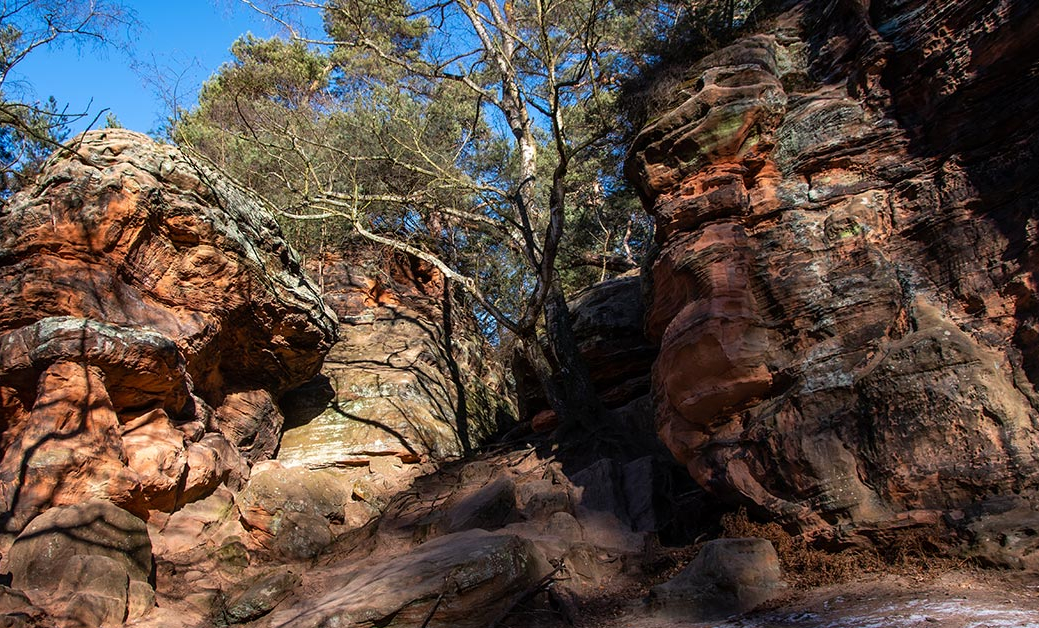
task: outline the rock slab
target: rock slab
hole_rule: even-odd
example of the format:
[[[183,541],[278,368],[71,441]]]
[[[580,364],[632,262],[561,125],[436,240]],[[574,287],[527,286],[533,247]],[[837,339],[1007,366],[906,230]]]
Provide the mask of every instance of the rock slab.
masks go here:
[[[289,625],[305,628],[324,626],[359,627],[397,627],[426,626],[430,628],[481,628],[488,625],[509,609],[525,591],[550,571],[548,564],[531,542],[518,536],[493,534],[482,530],[469,530],[428,541],[408,554],[377,564],[360,566],[351,573],[344,574],[341,584],[318,600],[271,614],[268,626]]]

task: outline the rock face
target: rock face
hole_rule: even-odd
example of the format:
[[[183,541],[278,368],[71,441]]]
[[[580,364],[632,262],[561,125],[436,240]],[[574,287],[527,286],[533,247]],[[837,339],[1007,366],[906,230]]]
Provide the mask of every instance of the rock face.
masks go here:
[[[319,377],[282,400],[288,420],[277,459],[286,466],[329,467],[365,467],[372,459],[391,458],[413,463],[423,457],[438,459],[458,455],[482,443],[497,431],[500,421],[511,421],[514,411],[506,393],[504,372],[489,356],[490,348],[476,330],[474,321],[455,300],[438,270],[412,257],[361,248],[348,259],[333,258],[309,265],[311,275],[319,278],[326,299],[341,320],[340,340],[330,351]]]
[[[618,407],[649,393],[651,368],[657,352],[656,346],[647,340],[643,329],[645,316],[642,294],[642,284],[638,275],[626,275],[596,284],[575,296],[569,305],[572,313],[573,329],[583,357],[587,363],[597,391],[607,407]]]
[[[1021,79],[1039,72],[1039,11],[1033,2],[817,0],[798,3],[767,32],[737,41],[694,64],[672,108],[646,127],[632,148],[627,166],[657,224],[660,249],[652,265],[647,332],[661,347],[653,374],[657,427],[664,441],[705,489],[808,534],[831,538],[977,515],[1039,485],[1039,353],[1039,302],[1036,291],[1036,192],[1039,181],[1039,84]]]
[[[592,285],[573,296],[569,302],[573,329],[581,354],[589,369],[593,384],[605,407],[615,410],[637,401],[644,401],[650,390],[650,374],[657,351],[657,345],[647,339],[644,329],[645,311],[640,277],[636,274],[626,274]],[[520,414],[523,418],[532,420],[535,431],[550,431],[558,427],[558,420],[545,398],[532,367],[520,351],[512,358]]]
[[[246,458],[260,459],[273,453],[282,418],[272,399],[313,376],[336,335],[335,316],[323,304],[282,237],[272,215],[243,192],[174,149],[127,130],[87,132],[78,145],[76,158],[52,157],[35,186],[16,195],[0,211],[0,441],[0,479],[7,529],[18,531],[41,509],[102,497],[143,516],[150,510],[168,510],[206,494],[222,482],[235,483],[247,473]]]

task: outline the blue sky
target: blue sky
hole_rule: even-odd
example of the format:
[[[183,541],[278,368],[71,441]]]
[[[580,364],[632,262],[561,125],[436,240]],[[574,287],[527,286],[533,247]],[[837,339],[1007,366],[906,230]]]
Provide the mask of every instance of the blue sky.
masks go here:
[[[179,106],[190,107],[196,100],[198,86],[230,58],[229,49],[234,40],[248,31],[261,38],[281,34],[280,27],[236,0],[127,0],[122,3],[133,10],[140,23],[139,31],[129,43],[130,50],[83,48],[68,45],[36,50],[16,67],[15,79],[30,99],[43,100],[52,95],[71,112],[88,110],[91,115],[74,126],[74,132],[82,131],[101,109],[109,108],[126,128],[147,133],[159,129],[169,110],[167,103],[175,89]]]

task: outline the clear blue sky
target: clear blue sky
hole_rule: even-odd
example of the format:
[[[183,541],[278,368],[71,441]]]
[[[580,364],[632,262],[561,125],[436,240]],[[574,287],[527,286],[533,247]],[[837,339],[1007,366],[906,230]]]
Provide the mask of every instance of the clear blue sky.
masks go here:
[[[91,47],[62,46],[36,50],[15,68],[19,86],[30,90],[27,96],[41,101],[52,95],[71,112],[89,110],[91,115],[72,128],[80,132],[100,110],[109,108],[126,128],[147,133],[157,130],[169,112],[167,101],[175,85],[179,107],[188,108],[196,101],[198,86],[230,58],[229,49],[234,40],[248,31],[261,38],[281,34],[280,27],[237,0],[127,0],[122,3],[133,10],[140,23],[137,35],[130,40],[128,52],[110,48],[98,50]]]

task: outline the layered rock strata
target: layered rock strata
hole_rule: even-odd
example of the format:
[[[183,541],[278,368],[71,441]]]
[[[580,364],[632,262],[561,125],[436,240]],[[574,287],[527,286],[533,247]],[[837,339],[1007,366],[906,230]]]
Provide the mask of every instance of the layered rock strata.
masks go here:
[[[764,33],[741,39],[692,65],[670,108],[647,126],[635,142],[627,166],[657,224],[658,253],[647,278],[652,283],[646,328],[661,350],[652,372],[657,426],[664,441],[704,488],[809,535],[851,541],[903,525],[948,522],[1012,508],[1002,502],[1039,485],[1039,399],[1036,395],[1039,310],[1036,292],[1036,209],[1039,84],[1027,78],[1039,73],[1039,11],[1029,2],[820,0],[799,3]]]
[[[0,211],[0,482],[7,530],[18,531],[40,510],[101,497],[146,518],[150,511],[167,511],[207,494],[221,483],[238,484],[248,475],[248,462],[272,455],[283,420],[274,399],[313,376],[336,336],[336,316],[325,306],[283,238],[273,216],[250,196],[174,149],[127,130],[91,131],[75,141],[73,155],[59,153],[47,163],[36,185],[15,195]]]

